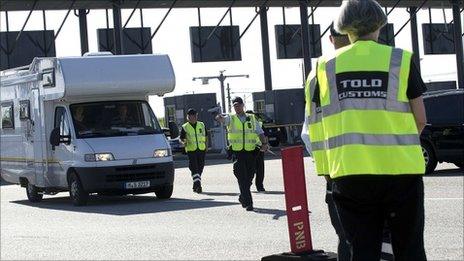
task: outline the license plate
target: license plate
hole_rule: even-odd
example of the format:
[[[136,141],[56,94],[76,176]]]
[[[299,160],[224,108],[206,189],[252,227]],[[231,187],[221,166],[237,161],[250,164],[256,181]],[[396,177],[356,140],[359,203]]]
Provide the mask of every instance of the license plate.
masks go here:
[[[271,141],[274,141],[278,139],[275,137],[269,137],[270,142]]]
[[[125,183],[125,188],[128,189],[132,189],[145,188],[150,187],[150,181],[139,181],[137,182],[129,182]]]

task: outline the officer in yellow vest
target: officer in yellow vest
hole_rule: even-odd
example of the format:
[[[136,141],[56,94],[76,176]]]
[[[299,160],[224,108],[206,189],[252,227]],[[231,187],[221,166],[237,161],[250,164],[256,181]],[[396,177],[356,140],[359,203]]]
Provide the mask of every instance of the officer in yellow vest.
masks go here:
[[[182,128],[180,136],[181,141],[185,144],[185,150],[188,156],[189,160],[189,167],[193,181],[193,191],[197,193],[202,193],[201,178],[202,173],[204,168],[205,160],[205,155],[207,147],[206,139],[207,133],[204,123],[198,120],[198,114],[196,110],[192,108],[190,108],[187,113],[187,120],[189,121],[182,125]]]
[[[326,181],[326,193],[325,202],[327,203],[328,209],[329,214],[331,222],[339,239],[337,251],[338,258],[341,260],[346,260],[349,256],[350,249],[346,242],[344,235],[333,200],[332,195],[332,181],[328,175],[328,173],[324,173]],[[336,50],[351,44],[348,37],[349,36],[341,34],[334,29],[333,22],[330,28],[330,34],[329,38],[335,49]],[[305,121],[302,130],[301,137],[306,147],[307,151],[311,154],[311,150],[310,143],[308,135],[308,130],[309,120],[306,116]],[[305,115],[308,116],[308,113]]]
[[[236,114],[226,115],[217,115],[216,120],[224,124],[227,128],[228,133],[227,138],[231,149],[234,155],[235,161],[233,167],[234,174],[237,178],[240,191],[239,201],[247,211],[253,211],[253,205],[252,196],[250,190],[256,166],[256,154],[255,150],[257,145],[256,142],[258,136],[262,144],[260,151],[267,151],[269,147],[263,131],[254,115],[245,113],[244,108],[244,104],[242,98],[236,96],[232,101]]]
[[[309,75],[305,91],[311,146],[318,175],[329,174],[333,182],[333,197],[344,234],[350,248],[350,257],[344,260],[380,260],[383,224],[386,219],[391,230],[393,252],[396,260],[426,260],[423,240],[424,220],[424,196],[422,176],[425,171],[425,164],[420,145],[419,135],[426,123],[425,112],[422,97],[425,87],[420,75],[412,61],[410,52],[376,43],[380,30],[386,23],[387,17],[378,3],[374,0],[345,0],[342,5],[340,14],[335,23],[336,30],[349,36],[351,45],[337,50],[333,56],[319,58],[316,67]]]

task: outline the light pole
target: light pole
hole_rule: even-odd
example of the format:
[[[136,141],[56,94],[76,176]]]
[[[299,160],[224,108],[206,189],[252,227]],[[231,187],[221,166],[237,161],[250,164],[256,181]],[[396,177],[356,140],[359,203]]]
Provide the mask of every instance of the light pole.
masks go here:
[[[224,83],[227,78],[235,78],[242,77],[249,78],[249,75],[243,75],[245,74],[239,75],[224,75],[225,70],[221,70],[219,75],[217,76],[209,76],[193,77],[192,81],[199,80],[203,81],[202,82],[202,86],[208,84],[210,79],[216,79],[220,81],[221,93],[221,100],[222,112],[226,114],[225,94],[225,87]]]
[[[221,70],[219,75],[217,76],[211,76],[193,77],[192,81],[198,80],[202,80],[202,85],[204,85],[208,84],[210,79],[216,79],[220,81],[221,93],[221,97],[222,103],[221,105],[223,114],[224,113],[226,113],[225,94],[225,88],[224,83],[227,78],[233,78],[244,77],[249,78],[249,75],[224,75],[225,70]],[[224,127],[224,126],[221,122],[220,126],[221,140],[221,153],[224,154],[226,153],[226,150],[225,150],[227,142],[226,141],[226,137]]]

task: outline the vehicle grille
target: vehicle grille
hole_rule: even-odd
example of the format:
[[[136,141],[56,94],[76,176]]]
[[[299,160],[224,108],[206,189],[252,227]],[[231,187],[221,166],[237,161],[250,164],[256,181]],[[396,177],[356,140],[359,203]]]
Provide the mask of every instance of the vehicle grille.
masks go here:
[[[156,167],[152,166],[131,166],[129,167],[121,167],[114,169],[117,174],[111,175],[106,175],[106,182],[111,182],[132,181],[137,181],[157,179],[165,179],[165,171],[156,171]]]

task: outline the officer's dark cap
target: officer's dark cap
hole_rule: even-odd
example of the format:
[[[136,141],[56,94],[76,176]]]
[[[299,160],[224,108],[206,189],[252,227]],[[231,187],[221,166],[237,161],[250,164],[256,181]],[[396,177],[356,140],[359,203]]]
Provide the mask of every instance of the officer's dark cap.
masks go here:
[[[195,109],[191,108],[189,108],[187,112],[188,115],[196,115],[197,113],[197,111]]]
[[[240,97],[236,97],[232,100],[232,104],[234,105],[239,104],[243,104],[243,99]]]

